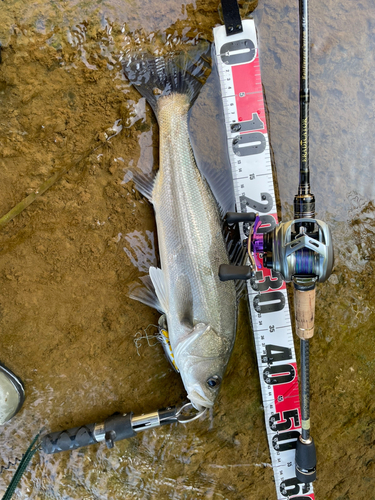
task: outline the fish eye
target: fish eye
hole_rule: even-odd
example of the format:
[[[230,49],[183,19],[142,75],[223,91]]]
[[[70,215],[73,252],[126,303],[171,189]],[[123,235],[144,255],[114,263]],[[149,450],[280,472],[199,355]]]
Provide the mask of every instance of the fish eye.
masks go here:
[[[217,375],[210,377],[207,381],[207,385],[212,388],[220,384],[221,382],[221,378],[218,376]]]

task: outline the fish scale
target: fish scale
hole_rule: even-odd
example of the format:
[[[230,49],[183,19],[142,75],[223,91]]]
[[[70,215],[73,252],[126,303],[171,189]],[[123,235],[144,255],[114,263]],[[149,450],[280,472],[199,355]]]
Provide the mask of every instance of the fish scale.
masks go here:
[[[180,304],[172,299],[181,275],[188,276],[193,292],[193,313],[194,321],[208,322],[217,332],[223,329],[232,336],[233,324],[233,312],[228,319],[224,315],[220,306],[225,304],[227,294],[232,297],[235,304],[235,292],[233,284],[228,285],[219,281],[217,271],[221,262],[229,262],[222,233],[218,207],[207,184],[202,178],[195,162],[188,135],[187,116],[188,104],[185,96],[178,94],[162,98],[159,102],[160,146],[160,169],[153,192],[153,201],[158,229],[161,264],[169,289],[171,300],[168,318],[172,348],[178,343],[178,336],[173,334],[175,320],[181,317]]]

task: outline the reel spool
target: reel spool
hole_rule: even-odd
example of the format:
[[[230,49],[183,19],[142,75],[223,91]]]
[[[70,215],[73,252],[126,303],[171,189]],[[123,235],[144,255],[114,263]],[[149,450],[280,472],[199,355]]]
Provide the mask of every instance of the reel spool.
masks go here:
[[[265,267],[280,272],[286,282],[291,282],[295,276],[315,276],[318,282],[324,282],[330,275],[332,271],[334,259],[331,231],[326,223],[317,219],[305,218],[301,218],[278,224],[271,232],[260,235],[256,232],[251,235],[251,246],[253,253],[259,252],[263,245],[263,262]],[[313,224],[316,230],[313,233],[307,232],[307,228]],[[261,245],[259,236],[264,237]],[[297,233],[295,228],[298,228],[299,232]]]

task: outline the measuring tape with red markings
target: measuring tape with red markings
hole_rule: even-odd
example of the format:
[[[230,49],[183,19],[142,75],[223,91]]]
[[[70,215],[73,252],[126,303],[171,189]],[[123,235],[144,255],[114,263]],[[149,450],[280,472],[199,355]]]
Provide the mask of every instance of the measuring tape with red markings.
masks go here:
[[[301,431],[301,414],[296,360],[286,286],[280,273],[262,266],[256,273],[256,278],[248,281],[248,292],[261,386],[267,435],[275,478],[278,500],[293,499],[315,500],[312,485],[299,483],[295,475],[295,455],[296,441]],[[215,52],[221,87],[229,154],[232,170],[237,207],[242,212],[258,212],[262,223],[259,232],[267,232],[274,228],[278,222],[263,96],[257,39],[254,20],[246,20],[242,22],[243,32],[227,37],[225,26],[214,28]],[[242,240],[246,238],[248,229],[245,224],[240,228]],[[257,259],[262,265],[262,257],[257,253]]]

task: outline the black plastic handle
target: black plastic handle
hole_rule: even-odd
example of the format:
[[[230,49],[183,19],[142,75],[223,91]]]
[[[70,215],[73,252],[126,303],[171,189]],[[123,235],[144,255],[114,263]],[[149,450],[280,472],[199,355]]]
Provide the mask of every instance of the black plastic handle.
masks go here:
[[[97,443],[94,437],[93,431],[94,433],[95,423],[58,432],[51,433],[43,437],[41,445],[44,452],[48,454],[51,454],[63,451],[72,450],[88,445]]]
[[[228,212],[225,217],[226,222],[230,224],[238,223],[243,222],[252,223],[255,221],[256,217],[256,213],[252,212]]]
[[[296,446],[295,465],[296,463],[296,476],[298,480],[302,483],[308,483],[312,482],[316,480],[316,469],[317,461],[316,456],[315,443],[311,437],[311,442],[307,443],[303,443],[300,439],[297,439]]]
[[[222,264],[219,268],[219,277],[220,281],[239,280],[247,280],[251,278],[251,266],[236,266],[232,265]]]
[[[97,424],[93,423],[70,429],[58,432],[54,432],[44,436],[41,443],[42,449],[45,453],[50,454],[71,450],[86,446],[100,442],[95,439],[94,431]],[[106,419],[102,425],[102,431],[105,436],[105,441],[109,447],[113,447],[113,442],[133,437],[137,434],[132,427],[131,421],[133,413],[129,413],[124,415],[120,414],[116,414]]]

